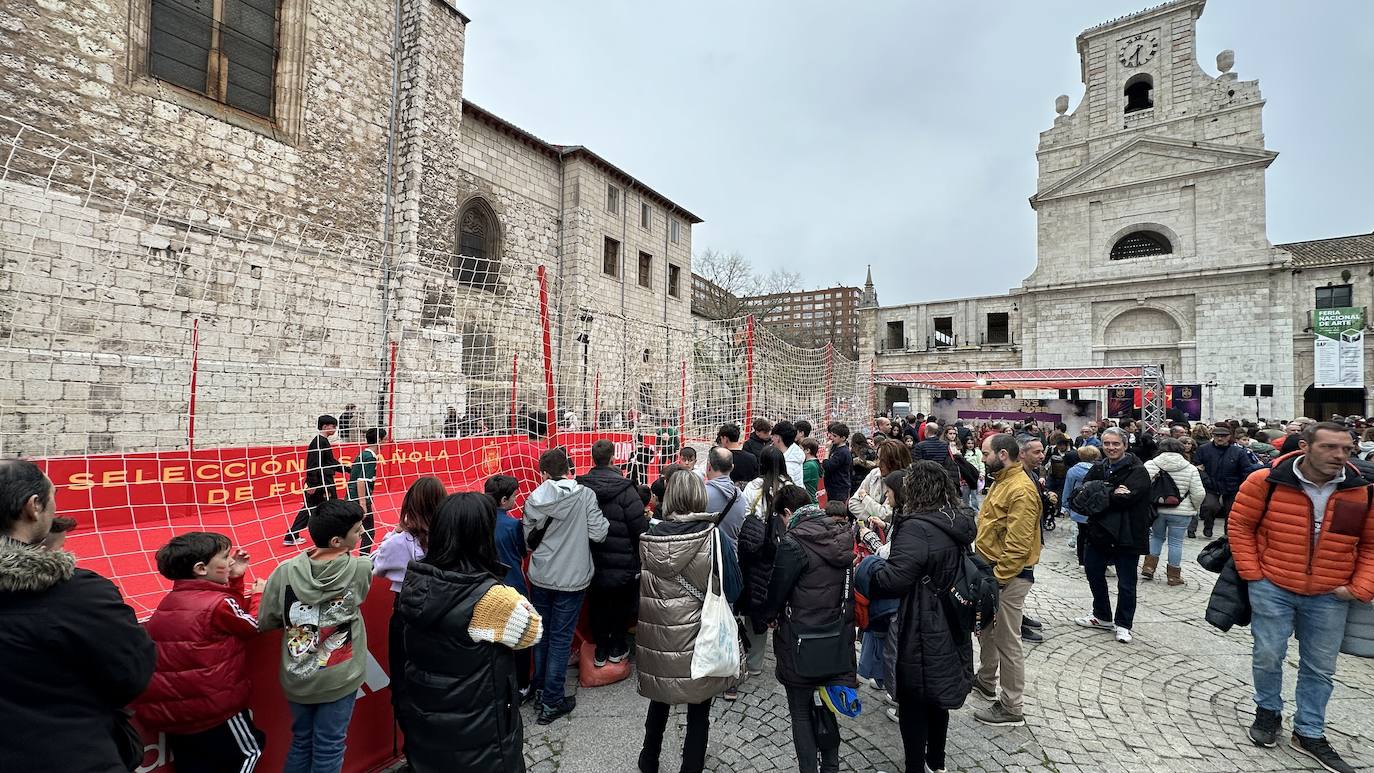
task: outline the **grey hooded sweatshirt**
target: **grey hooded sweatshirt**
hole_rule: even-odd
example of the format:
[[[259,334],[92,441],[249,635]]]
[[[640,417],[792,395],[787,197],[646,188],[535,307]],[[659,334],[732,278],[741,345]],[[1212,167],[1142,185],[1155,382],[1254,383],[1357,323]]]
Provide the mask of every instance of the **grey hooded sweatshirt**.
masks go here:
[[[524,503],[524,533],[527,540],[532,532],[546,527],[541,542],[531,555],[528,575],[530,582],[544,589],[572,592],[581,591],[590,585],[594,572],[590,543],[605,541],[610,525],[600,510],[594,492],[571,479],[545,480]]]

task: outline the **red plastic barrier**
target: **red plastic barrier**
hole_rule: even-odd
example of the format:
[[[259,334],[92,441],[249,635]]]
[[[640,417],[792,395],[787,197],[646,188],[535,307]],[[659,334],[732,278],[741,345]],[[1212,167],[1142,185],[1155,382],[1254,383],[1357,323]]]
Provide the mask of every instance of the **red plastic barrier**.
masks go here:
[[[59,511],[97,529],[125,527],[152,516],[163,520],[193,515],[212,516],[252,508],[295,509],[301,502],[305,450],[302,446],[233,447],[144,453],[77,456],[35,459],[57,486]],[[495,473],[517,473],[532,460],[510,458],[529,444],[515,435],[453,439],[401,441],[382,446],[378,489],[400,491],[421,476],[438,476],[452,490],[466,489]],[[556,441],[567,448],[574,466],[581,471],[591,467],[590,446],[597,439],[615,441],[617,462],[628,461],[633,447],[630,433],[563,432]],[[346,466],[363,447],[359,443],[335,443],[334,452]],[[345,484],[345,475],[336,479],[341,492]]]
[[[369,658],[366,680],[356,705],[348,732],[344,773],[366,773],[383,768],[398,759],[399,735],[395,736],[387,667],[389,650],[387,631],[393,600],[389,582],[378,578],[373,584],[363,605]],[[253,684],[250,706],[254,722],[268,737],[257,769],[261,771],[281,770],[290,744],[290,712],[278,679],[281,631],[273,631],[249,643],[249,655]],[[137,773],[173,773],[176,767],[169,759],[164,735],[145,734],[145,759]]]

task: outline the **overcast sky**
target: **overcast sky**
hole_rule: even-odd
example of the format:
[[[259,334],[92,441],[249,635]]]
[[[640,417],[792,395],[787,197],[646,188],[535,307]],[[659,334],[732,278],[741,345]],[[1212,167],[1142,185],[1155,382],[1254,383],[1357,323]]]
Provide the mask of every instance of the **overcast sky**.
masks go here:
[[[586,145],[705,220],[693,233],[693,248],[742,252],[757,267],[796,270],[807,288],[863,282],[865,265],[871,263],[882,304],[1005,292],[1035,267],[1035,220],[1026,199],[1035,192],[1037,134],[1052,125],[1055,95],[1068,94],[1075,109],[1083,92],[1074,37],[1085,28],[1154,4],[1151,0],[1045,0],[993,3],[907,2],[884,0],[846,4],[808,0],[710,0],[672,4],[637,0],[462,0],[460,7],[472,18],[467,38],[464,96],[550,142]],[[1198,24],[1198,57],[1206,72],[1215,76],[1215,53],[1231,47],[1240,79],[1260,79],[1267,146],[1281,154],[1268,172],[1268,234],[1273,243],[1374,232],[1374,158],[1367,141],[1373,135],[1374,3],[1367,0],[1211,0]]]

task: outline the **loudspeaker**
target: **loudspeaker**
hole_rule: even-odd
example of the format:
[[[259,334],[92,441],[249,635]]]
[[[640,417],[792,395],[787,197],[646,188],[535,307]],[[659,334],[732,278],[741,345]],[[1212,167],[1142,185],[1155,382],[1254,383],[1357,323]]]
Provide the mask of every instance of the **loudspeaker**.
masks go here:
[[[1070,392],[1071,396],[1070,399],[1075,402],[1080,401],[1080,391],[1077,389],[1072,389]]]
[[[1069,400],[1069,390],[1065,389],[1058,389],[1058,399],[1063,400]]]
[[[1252,397],[1256,396],[1256,384],[1243,384],[1243,396],[1248,397]]]
[[[1262,397],[1273,397],[1274,392],[1274,388],[1272,384],[1261,384],[1259,395]]]
[[[957,399],[957,390],[940,390],[939,395],[937,399],[942,400],[953,400]]]

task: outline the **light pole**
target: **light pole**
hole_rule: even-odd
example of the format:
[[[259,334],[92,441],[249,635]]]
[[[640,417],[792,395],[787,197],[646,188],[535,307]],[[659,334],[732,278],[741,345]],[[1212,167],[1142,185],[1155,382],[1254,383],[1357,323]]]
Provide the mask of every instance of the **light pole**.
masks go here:
[[[582,355],[581,390],[582,401],[581,421],[590,420],[587,383],[589,367],[589,350],[591,325],[594,319],[592,315],[584,312],[579,315],[579,322],[582,328],[576,339],[582,346]]]

